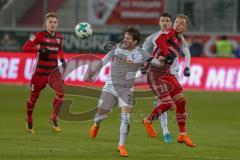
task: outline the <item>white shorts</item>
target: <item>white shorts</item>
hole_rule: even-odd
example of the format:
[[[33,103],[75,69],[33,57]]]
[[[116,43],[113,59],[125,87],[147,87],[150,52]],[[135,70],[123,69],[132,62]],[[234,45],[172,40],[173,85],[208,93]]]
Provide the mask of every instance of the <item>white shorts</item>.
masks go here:
[[[102,92],[98,103],[98,107],[101,108],[103,108],[107,110],[114,110],[112,109],[116,106],[116,102],[118,99],[118,104],[120,108],[125,106],[132,107],[133,107],[134,101],[133,94],[133,90],[132,92],[131,88],[125,88],[117,89],[112,85],[107,84],[103,87]]]

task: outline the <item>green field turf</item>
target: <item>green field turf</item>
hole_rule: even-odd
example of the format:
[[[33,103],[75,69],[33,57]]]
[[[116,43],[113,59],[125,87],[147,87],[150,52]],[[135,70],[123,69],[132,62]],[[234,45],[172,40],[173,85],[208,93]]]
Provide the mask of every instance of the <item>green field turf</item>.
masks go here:
[[[10,159],[23,160],[29,159],[34,160],[64,159],[69,160],[76,159],[93,160],[104,159],[102,160],[123,159],[125,158],[119,156],[116,150],[118,142],[120,119],[119,111],[116,108],[102,124],[98,137],[93,140],[89,138],[88,134],[92,121],[77,121],[73,122],[65,121],[60,121],[62,129],[62,133],[53,133],[50,126],[49,119],[52,106],[53,93],[49,88],[43,91],[36,106],[34,114],[34,127],[36,132],[34,135],[30,135],[25,132],[24,117],[25,119],[25,102],[29,94],[27,86],[16,86],[0,85],[0,115],[1,119],[0,124],[0,160]],[[158,122],[153,123],[159,132],[157,139],[150,139],[145,132],[141,120],[144,116],[152,110],[152,99],[137,99],[137,105],[134,109],[133,116],[131,122],[131,127],[127,142],[127,148],[130,156],[126,159],[142,160],[140,159],[160,160],[240,160],[240,93],[202,92],[186,92],[187,105],[189,109],[189,116],[187,126],[189,134],[194,142],[199,145],[195,148],[190,148],[176,142],[178,131],[177,125],[174,119],[174,114],[169,111],[169,128],[174,138],[174,142],[170,144],[163,144],[161,133]],[[84,111],[97,104],[97,100],[87,98],[75,97],[68,97],[76,100],[72,108],[72,112]]]

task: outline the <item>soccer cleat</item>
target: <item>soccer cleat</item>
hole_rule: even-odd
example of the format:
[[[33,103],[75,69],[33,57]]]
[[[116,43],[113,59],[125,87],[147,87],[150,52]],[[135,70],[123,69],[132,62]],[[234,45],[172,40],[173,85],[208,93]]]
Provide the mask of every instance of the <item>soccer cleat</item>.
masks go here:
[[[26,121],[25,123],[26,127],[26,130],[27,132],[32,134],[36,132],[34,131],[32,122],[30,122]]]
[[[168,133],[167,133],[163,135],[163,141],[166,143],[171,143],[173,141],[171,135]]]
[[[61,130],[61,129],[58,124],[58,121],[56,120],[51,119],[50,122],[52,126],[53,131],[58,132],[62,131]]]
[[[193,143],[192,142],[190,138],[189,139],[188,135],[178,135],[178,142],[181,143],[185,143],[187,146],[192,147],[196,147],[197,145]]]
[[[97,135],[98,131],[100,127],[99,127],[94,123],[91,128],[89,134],[91,138],[95,138]]]
[[[125,145],[120,145],[122,146],[118,146],[118,150],[120,154],[120,156],[127,157],[128,157],[128,153],[126,149],[125,150]]]
[[[158,135],[157,134],[154,128],[153,129],[153,125],[151,124],[145,119],[143,122],[145,128],[147,132],[150,137],[154,138]]]

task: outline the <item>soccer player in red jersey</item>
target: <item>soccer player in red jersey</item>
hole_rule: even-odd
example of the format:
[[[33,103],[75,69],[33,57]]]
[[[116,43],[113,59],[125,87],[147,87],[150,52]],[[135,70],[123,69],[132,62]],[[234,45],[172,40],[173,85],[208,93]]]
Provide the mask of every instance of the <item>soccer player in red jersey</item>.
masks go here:
[[[176,107],[176,117],[178,124],[180,132],[178,136],[178,143],[184,143],[188,146],[193,147],[197,146],[191,140],[186,133],[185,125],[186,117],[186,113],[185,109],[186,101],[184,97],[182,92],[182,88],[175,76],[170,72],[170,67],[179,53],[182,44],[181,35],[183,33],[186,31],[188,23],[188,17],[183,14],[179,14],[176,18],[173,29],[166,30],[164,34],[160,34],[156,41],[156,47],[153,52],[153,56],[161,61],[164,60],[165,64],[163,68],[160,69],[152,66],[149,67],[148,71],[147,80],[150,87],[156,96],[158,96],[161,101],[158,105],[153,111],[144,121],[144,125],[147,132],[151,137],[156,137],[156,132],[152,125],[152,121],[156,119],[163,113],[172,108],[175,103]]]
[[[25,52],[35,52],[37,53],[35,69],[34,70],[30,84],[31,91],[30,96],[27,101],[26,112],[26,128],[28,133],[34,133],[32,117],[33,110],[36,102],[40,94],[41,90],[45,88],[46,84],[50,84],[48,85],[55,90],[56,94],[53,103],[53,109],[50,120],[53,130],[57,132],[61,131],[61,130],[58,124],[57,117],[58,112],[63,101],[64,95],[63,90],[64,82],[62,78],[61,74],[57,67],[58,67],[58,55],[64,67],[65,61],[62,49],[62,44],[63,38],[61,33],[56,32],[58,24],[57,13],[47,13],[45,17],[45,21],[46,29],[45,31],[38,32],[31,36],[29,40],[25,43],[22,49]]]

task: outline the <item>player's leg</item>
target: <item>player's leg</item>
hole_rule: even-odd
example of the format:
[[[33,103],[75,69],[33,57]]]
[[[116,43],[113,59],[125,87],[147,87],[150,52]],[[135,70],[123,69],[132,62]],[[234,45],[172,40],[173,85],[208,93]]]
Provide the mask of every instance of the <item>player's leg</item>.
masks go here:
[[[160,124],[163,132],[163,141],[166,143],[170,143],[172,142],[172,138],[168,129],[168,125],[167,112],[163,112],[165,113],[162,113],[159,117]],[[158,103],[159,101],[157,96],[154,96],[154,108],[158,106]]]
[[[127,135],[128,135],[130,127],[130,117],[131,107],[128,107],[124,106],[126,107],[121,107],[121,120],[120,131],[119,142],[118,149],[120,153],[120,155],[126,157],[124,156],[128,156],[128,153],[125,147]]]
[[[168,95],[164,95],[166,96],[161,98],[161,104],[160,102],[156,108],[155,107],[151,114],[150,113],[146,119],[145,119],[143,123],[144,123],[145,128],[150,137],[154,137],[153,138],[157,136],[157,134],[152,124],[152,121],[158,119],[160,115],[164,112],[165,112],[170,109],[173,105],[173,101],[172,101],[170,96]]]
[[[182,94],[183,93],[179,93],[174,96],[173,97],[174,103],[175,101],[176,109],[176,119],[178,123],[179,129],[180,134],[186,134],[185,124],[186,118],[186,111],[185,106],[186,102]]]
[[[55,74],[57,75],[53,77],[55,78],[48,81],[48,82],[50,86],[55,92],[55,96],[53,102],[53,109],[51,115],[50,120],[51,126],[52,124],[53,131],[60,132],[61,130],[61,129],[58,123],[58,114],[63,103],[64,99],[64,92],[63,90],[64,86],[64,82],[61,78],[60,72],[59,74]],[[54,76],[50,76],[50,78],[52,77]]]
[[[131,91],[127,90],[126,92],[120,95],[118,99],[119,105],[119,106],[121,109],[121,122],[120,129],[119,140],[118,151],[120,152],[120,156],[127,157],[128,155],[128,153],[126,149],[126,142],[127,136],[129,132],[130,126],[130,116],[132,108],[132,107],[134,104],[133,93]]]
[[[31,93],[30,91],[30,96],[27,101],[26,108],[26,128],[27,132],[32,133],[34,133],[33,124],[32,116],[35,105],[42,89],[45,88],[46,84],[45,77],[41,77],[41,76],[34,75],[31,80],[30,85]]]
[[[172,138],[168,129],[168,121],[167,112],[163,112],[160,116],[160,119],[159,117],[161,125],[163,133],[163,141],[166,143],[170,143],[172,142]]]
[[[182,92],[182,88],[178,81],[177,80],[175,76],[171,77],[171,81],[174,86],[172,91],[171,94],[172,97],[176,106],[176,117],[179,128],[179,131],[178,142],[183,143],[185,143],[187,146],[194,147],[197,145],[195,144],[193,144],[191,140],[186,133],[186,127],[185,129],[186,123],[186,101],[184,97]]]
[[[98,111],[95,115],[94,119],[94,123],[91,128],[89,134],[91,138],[95,138],[97,135],[100,128],[100,123],[108,116],[106,116],[108,112],[109,114],[110,110],[107,110],[103,108],[98,108]]]
[[[173,102],[170,95],[169,90],[170,87],[167,86],[167,82],[165,80],[159,79],[159,77],[151,75],[148,75],[147,79],[148,81],[149,86],[157,97],[159,97],[160,100],[161,98],[161,103],[159,103],[157,107],[155,107],[151,114],[143,121],[145,128],[150,137],[154,137],[153,138],[157,136],[157,134],[154,128],[153,129],[152,121],[158,119],[159,116],[164,112],[172,108],[173,104]]]
[[[108,92],[102,91],[102,93],[99,100],[98,105],[98,111],[95,115],[94,119],[94,123],[91,128],[89,134],[91,138],[95,138],[96,137],[100,127],[100,123],[107,117],[107,113],[108,113],[112,110],[116,103],[116,97],[110,93]]]
[[[185,129],[186,123],[186,110],[185,108],[186,102],[185,98],[184,98],[182,93],[179,93],[174,96],[173,97],[176,107],[176,117],[179,128],[178,142],[180,143],[184,143],[188,146],[192,147],[196,147],[196,144],[193,143],[189,137],[186,132],[186,127]]]

